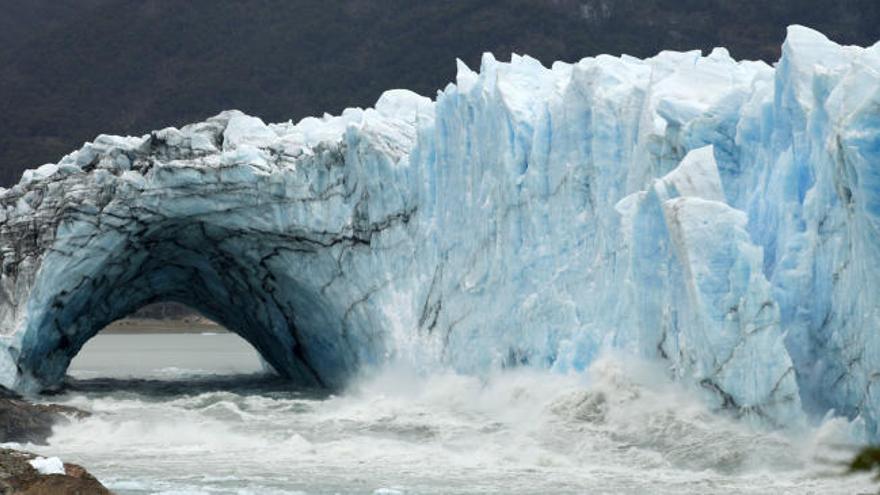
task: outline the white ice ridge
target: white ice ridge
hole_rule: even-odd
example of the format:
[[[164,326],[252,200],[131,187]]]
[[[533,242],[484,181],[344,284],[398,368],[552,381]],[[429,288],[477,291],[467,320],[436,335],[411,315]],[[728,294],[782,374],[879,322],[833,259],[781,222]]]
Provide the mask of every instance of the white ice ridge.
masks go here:
[[[30,171],[0,198],[0,332],[0,384],[25,391],[58,385],[72,356],[104,325],[150,301],[171,300],[187,303],[247,338],[278,372],[304,383],[338,387],[355,371],[399,359],[424,369],[446,367],[469,374],[500,367],[529,366],[580,373],[606,348],[665,362],[672,377],[701,388],[715,405],[774,425],[791,425],[830,411],[863,421],[870,436],[877,439],[880,396],[873,388],[880,366],[880,48],[843,47],[804,27],[790,27],[780,63],[736,62],[721,48],[709,54],[664,52],[648,60],[602,56],[546,68],[533,58],[516,56],[504,64],[485,54],[478,73],[459,63],[458,77],[432,101],[401,89],[385,93],[374,108],[271,126],[234,110],[180,129],[168,128],[143,137],[100,136],[58,163]]]

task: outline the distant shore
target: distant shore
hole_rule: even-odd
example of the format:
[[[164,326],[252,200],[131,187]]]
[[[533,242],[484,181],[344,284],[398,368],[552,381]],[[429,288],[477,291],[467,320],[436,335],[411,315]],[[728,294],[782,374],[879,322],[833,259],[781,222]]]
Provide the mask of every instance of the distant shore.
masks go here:
[[[112,323],[102,330],[101,334],[188,334],[209,332],[224,333],[229,332],[224,327],[204,318],[166,319],[151,319],[127,318]]]

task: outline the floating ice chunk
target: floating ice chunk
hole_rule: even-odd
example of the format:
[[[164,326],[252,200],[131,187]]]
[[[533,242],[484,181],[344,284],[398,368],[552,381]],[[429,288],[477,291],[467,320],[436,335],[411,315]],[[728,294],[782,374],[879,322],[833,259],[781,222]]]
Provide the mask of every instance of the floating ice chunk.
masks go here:
[[[373,495],[404,495],[405,492],[399,489],[391,488],[379,488],[373,491]]]

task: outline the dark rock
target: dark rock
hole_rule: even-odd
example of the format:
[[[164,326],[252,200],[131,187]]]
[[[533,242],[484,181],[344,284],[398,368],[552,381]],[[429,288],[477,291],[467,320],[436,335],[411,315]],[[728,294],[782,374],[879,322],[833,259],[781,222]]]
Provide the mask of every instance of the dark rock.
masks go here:
[[[77,464],[64,463],[65,474],[40,474],[28,461],[37,458],[35,454],[7,449],[0,449],[0,494],[5,495],[97,495],[112,494],[109,490],[83,468]]]
[[[22,397],[21,396],[14,392],[4,387],[0,386],[0,399],[19,399]]]
[[[5,389],[0,388],[0,443],[11,442],[41,444],[46,444],[47,438],[51,435],[53,425],[62,422],[66,422],[73,418],[79,419],[88,416],[87,412],[72,407],[53,404],[33,404]]]

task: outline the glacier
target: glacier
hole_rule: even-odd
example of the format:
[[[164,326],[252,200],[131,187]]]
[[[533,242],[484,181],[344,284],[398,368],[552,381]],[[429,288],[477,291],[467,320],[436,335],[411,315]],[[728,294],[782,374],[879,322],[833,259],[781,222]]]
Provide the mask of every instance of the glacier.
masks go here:
[[[546,67],[532,58],[514,55],[508,64],[485,54],[478,72],[459,62],[456,80],[430,99],[399,89],[384,93],[374,107],[273,125],[234,110],[180,129],[167,128],[139,137],[101,136],[58,162],[25,172],[20,183],[0,193],[0,385],[28,393],[59,386],[72,357],[106,324],[154,301],[184,302],[244,337],[278,373],[307,386],[342,387],[355,373],[393,361],[478,374],[499,368],[533,366],[565,373],[580,373],[608,349],[663,363],[671,377],[700,391],[715,408],[785,428],[831,413],[860,421],[870,438],[880,438],[880,396],[872,390],[880,371],[880,49],[842,46],[805,27],[791,26],[778,64],[733,60],[727,51],[662,52],[649,60],[604,55]]]

